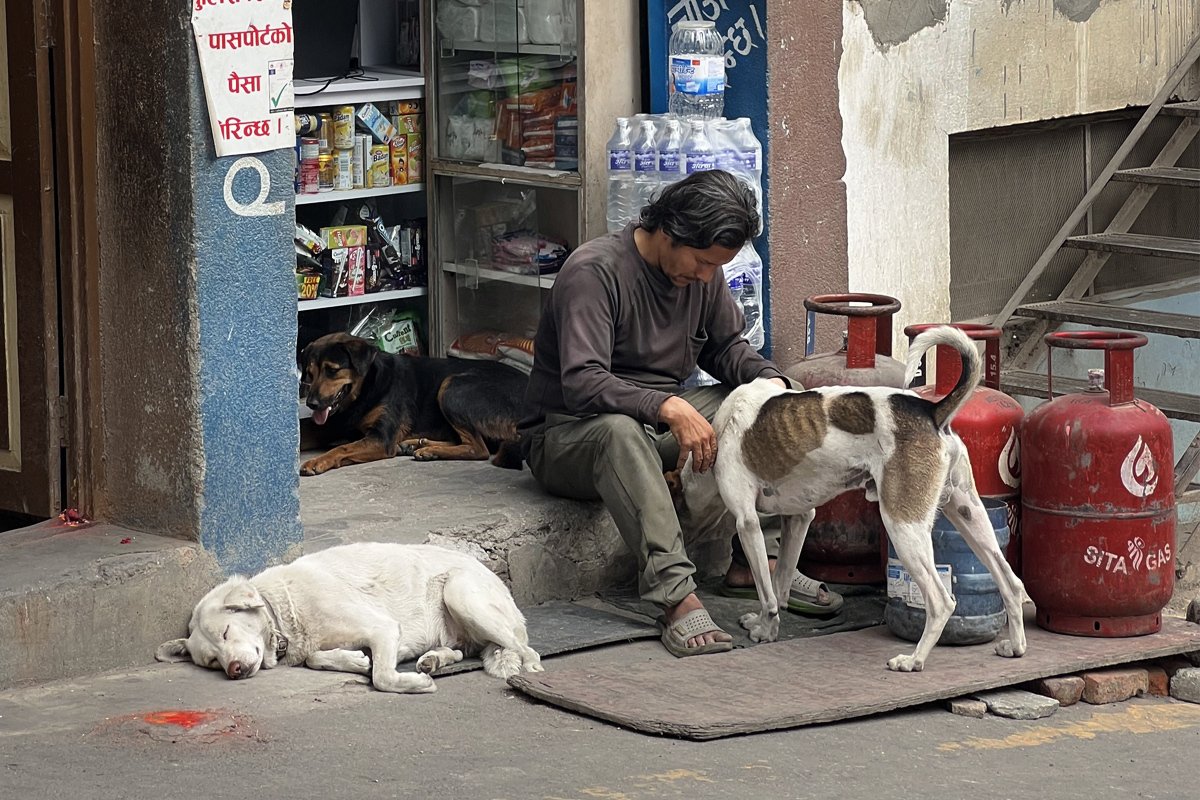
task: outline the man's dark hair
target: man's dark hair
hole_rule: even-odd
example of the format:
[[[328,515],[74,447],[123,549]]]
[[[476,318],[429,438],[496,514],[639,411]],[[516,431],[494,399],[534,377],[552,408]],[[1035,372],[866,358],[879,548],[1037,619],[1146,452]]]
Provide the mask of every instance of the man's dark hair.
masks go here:
[[[721,169],[692,173],[686,178],[665,188],[655,200],[642,209],[639,226],[649,232],[662,231],[678,246],[706,249],[714,244],[736,250],[759,232],[760,222],[754,190],[730,173]]]

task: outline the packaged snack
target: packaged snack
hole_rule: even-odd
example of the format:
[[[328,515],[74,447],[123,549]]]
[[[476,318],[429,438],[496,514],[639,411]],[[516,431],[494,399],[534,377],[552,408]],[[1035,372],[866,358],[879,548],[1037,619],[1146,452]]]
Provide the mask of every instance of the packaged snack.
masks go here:
[[[420,133],[423,128],[423,115],[415,114],[410,115],[401,115],[396,118],[399,122],[398,129],[400,134],[411,134]]]
[[[377,346],[386,352],[414,355],[421,355],[422,350],[416,315],[413,311],[402,312],[398,311],[394,315],[390,323],[384,326],[378,335]]]
[[[346,270],[347,296],[360,296],[365,293],[366,273],[365,247],[360,246],[346,248],[347,253]]]
[[[306,271],[296,271],[297,296],[299,300],[312,300],[318,297],[321,286],[321,272]]]
[[[409,136],[407,146],[408,153],[407,170],[407,179],[409,183],[419,183],[423,181],[423,144],[419,134]]]
[[[320,228],[320,236],[326,247],[333,248],[341,248],[363,246],[367,243],[367,229],[365,225],[345,225],[341,226]]]
[[[325,248],[324,238],[319,236],[310,229],[303,225],[296,223],[295,228],[295,242],[313,255],[319,255]]]
[[[390,172],[392,185],[405,185],[409,182],[408,175],[408,141],[406,136],[400,134],[390,142]]]
[[[348,286],[347,280],[348,252],[349,248],[332,248],[326,251],[323,261],[326,272],[325,279],[320,289],[321,296],[330,297],[338,297],[347,296]]]
[[[395,100],[390,103],[389,114],[394,115],[423,114],[423,105],[421,99],[409,99],[407,100]]]

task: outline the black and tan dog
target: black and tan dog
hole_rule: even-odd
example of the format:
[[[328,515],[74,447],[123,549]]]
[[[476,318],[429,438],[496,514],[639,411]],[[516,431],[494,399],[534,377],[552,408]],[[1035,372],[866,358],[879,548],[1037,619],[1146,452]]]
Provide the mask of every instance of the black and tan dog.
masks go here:
[[[494,453],[493,464],[520,470],[521,465],[516,428],[528,378],[517,369],[492,361],[417,357],[384,353],[367,340],[342,333],[323,336],[304,347],[300,360],[302,391],[324,444],[345,442],[302,464],[301,475],[316,475],[345,465],[375,461],[403,454],[422,460],[482,460]]]

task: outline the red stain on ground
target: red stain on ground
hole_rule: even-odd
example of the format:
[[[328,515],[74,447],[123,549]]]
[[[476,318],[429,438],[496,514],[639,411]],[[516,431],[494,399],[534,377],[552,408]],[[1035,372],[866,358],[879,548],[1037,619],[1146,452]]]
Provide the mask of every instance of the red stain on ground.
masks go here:
[[[141,718],[148,723],[158,725],[173,725],[187,729],[191,729],[214,719],[216,715],[208,712],[184,710],[148,712]]]

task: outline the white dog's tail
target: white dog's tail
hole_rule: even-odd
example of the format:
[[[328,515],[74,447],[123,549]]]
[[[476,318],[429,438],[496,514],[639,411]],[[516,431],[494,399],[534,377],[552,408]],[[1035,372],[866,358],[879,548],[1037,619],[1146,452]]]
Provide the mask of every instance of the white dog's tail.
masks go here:
[[[960,329],[950,326],[940,326],[919,334],[910,346],[905,377],[905,387],[913,380],[927,351],[936,346],[948,346],[959,352],[963,366],[957,382],[949,394],[934,404],[933,415],[935,423],[939,429],[944,429],[969,398],[981,379],[983,368],[982,361],[975,343]]]

